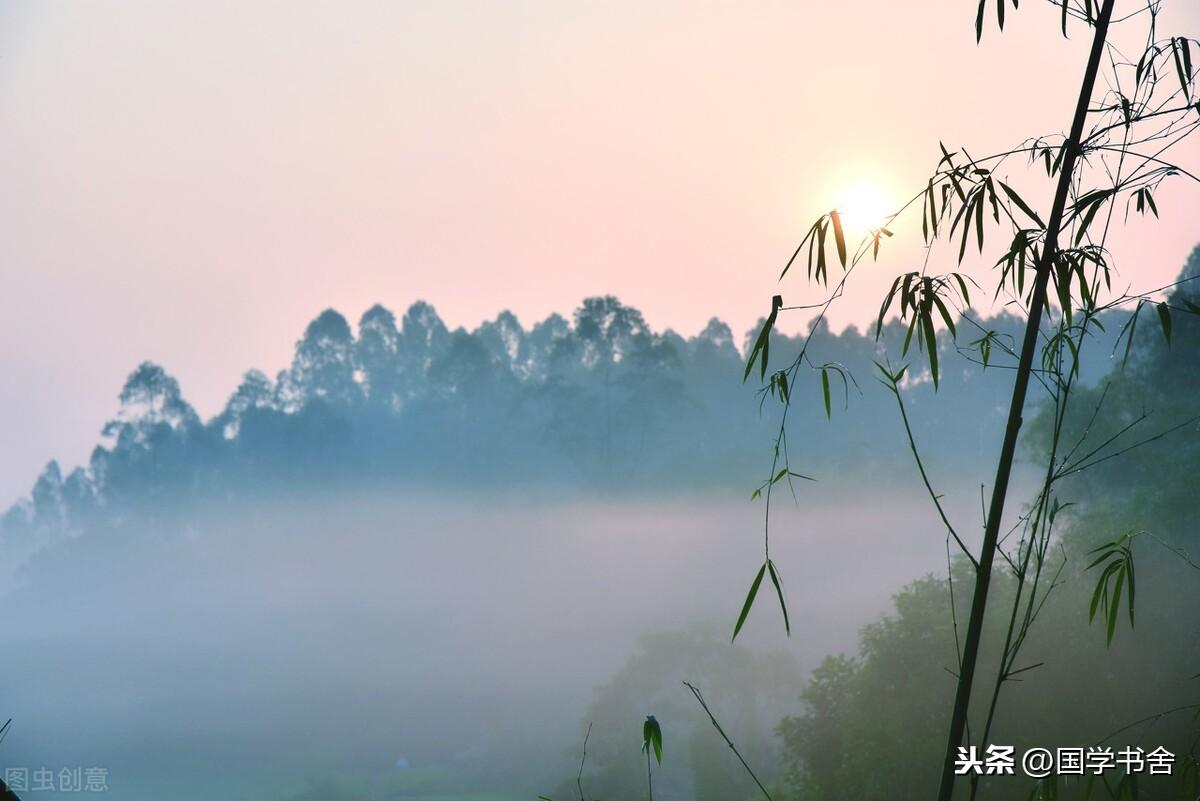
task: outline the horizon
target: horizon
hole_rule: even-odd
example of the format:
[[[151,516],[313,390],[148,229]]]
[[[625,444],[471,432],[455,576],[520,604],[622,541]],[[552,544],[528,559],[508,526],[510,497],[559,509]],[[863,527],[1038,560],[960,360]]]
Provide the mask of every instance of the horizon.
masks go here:
[[[219,3],[172,10],[147,2],[116,11],[16,2],[0,7],[0,176],[6,184],[0,235],[8,245],[0,336],[13,344],[0,361],[9,379],[0,391],[6,458],[0,468],[0,500],[18,497],[48,458],[83,462],[128,370],[145,359],[168,366],[199,410],[217,410],[248,365],[272,372],[288,363],[296,333],[324,307],[361,311],[376,301],[397,309],[420,297],[433,304],[449,327],[472,329],[505,308],[528,324],[590,296],[611,294],[642,311],[651,327],[692,335],[715,315],[740,334],[766,313],[771,294],[803,298],[810,292],[799,275],[779,285],[778,269],[813,217],[856,193],[872,204],[891,202],[936,160],[938,140],[986,153],[1031,133],[1061,131],[1069,80],[1031,97],[1019,87],[1047,70],[1073,76],[1081,69],[1086,36],[1059,37],[1052,6],[1035,6],[1013,16],[1004,36],[970,37],[974,9],[936,3],[806,8],[771,5],[746,13],[727,7],[609,5],[591,10],[533,1],[507,10],[472,5],[343,7],[336,13],[316,3],[248,7]],[[1159,199],[1162,221],[1133,220],[1112,242],[1118,268],[1139,285],[1169,281],[1197,241],[1183,187],[1166,187]],[[833,330],[871,318],[885,289],[880,275],[920,255],[912,225],[900,226],[877,271],[865,273],[830,316]],[[922,109],[922,80],[939,71],[956,107]],[[1200,28],[1200,6],[1178,2],[1163,10],[1164,29]],[[845,50],[846,36],[893,68],[885,81]],[[986,87],[989,107],[1014,110],[981,126],[973,97]],[[1200,165],[1200,144],[1174,152],[1183,165]],[[798,331],[807,321],[797,314],[781,325]],[[1012,60],[1019,51],[1040,53],[1037,60]]]

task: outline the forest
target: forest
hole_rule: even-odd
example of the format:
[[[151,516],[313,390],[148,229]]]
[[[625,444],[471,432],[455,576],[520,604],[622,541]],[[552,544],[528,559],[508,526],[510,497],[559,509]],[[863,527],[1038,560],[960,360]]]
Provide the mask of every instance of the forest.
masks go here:
[[[189,676],[215,647],[256,660],[288,654],[289,671],[329,679],[306,645],[361,654],[422,673],[425,658],[451,674],[463,644],[414,622],[386,623],[422,609],[441,620],[474,613],[402,591],[403,574],[376,567],[397,557],[419,571],[475,542],[491,508],[517,520],[490,534],[513,549],[463,563],[464,598],[513,596],[483,574],[501,564],[518,583],[531,557],[550,570],[576,570],[597,556],[564,556],[577,510],[635,510],[634,531],[656,524],[639,516],[647,509],[692,507],[722,528],[743,526],[723,508],[755,509],[748,482],[771,445],[762,392],[741,381],[742,350],[719,320],[691,339],[649,329],[638,312],[611,298],[586,299],[570,321],[555,315],[526,332],[509,313],[472,331],[448,331],[428,304],[414,303],[400,323],[380,305],[364,313],[356,332],[332,309],[316,317],[297,342],[293,364],[273,380],[252,369],[218,416],[202,421],[163,367],[139,364],[121,389],[118,408],[88,464],[66,472],[53,462],[3,521],[10,641],[16,646],[57,630],[66,642],[111,642],[132,650],[91,677],[126,692],[125,658]],[[901,551],[925,554],[875,577],[856,539],[798,543],[801,560],[814,548],[841,549],[846,568],[893,594],[890,612],[855,603],[824,624],[802,623],[801,651],[779,650],[769,617],[747,646],[726,640],[736,594],[685,588],[698,578],[729,573],[702,537],[650,545],[651,551],[698,547],[703,570],[661,573],[675,558],[647,555],[647,592],[632,591],[628,603],[655,605],[637,642],[596,632],[626,627],[579,610],[578,624],[551,622],[541,604],[518,603],[531,627],[551,626],[545,641],[528,642],[547,672],[529,692],[554,707],[535,716],[553,733],[548,750],[525,720],[501,743],[486,735],[469,758],[447,756],[464,723],[508,714],[481,697],[442,699],[448,710],[408,756],[415,768],[380,779],[379,757],[319,779],[304,775],[289,799],[369,798],[382,787],[436,797],[483,788],[571,797],[576,726],[591,727],[584,778],[590,798],[636,797],[641,790],[635,724],[650,706],[663,722],[666,755],[655,793],[662,798],[751,799],[758,791],[679,682],[696,682],[742,750],[783,799],[914,798],[926,785],[943,736],[954,650],[949,591],[939,535],[909,474],[910,453],[888,389],[870,378],[877,353],[904,333],[891,322],[876,343],[872,332],[817,330],[814,335],[846,370],[829,420],[811,414],[796,431],[798,455],[815,480],[798,489],[794,520],[802,524],[887,485]],[[1194,747],[1199,586],[1194,561],[1194,469],[1200,457],[1195,401],[1200,324],[1181,316],[1169,345],[1152,325],[1138,330],[1128,353],[1116,337],[1130,314],[1116,310],[1081,357],[1081,415],[1104,393],[1103,439],[1144,415],[1147,429],[1177,431],[1072,478],[1062,535],[1060,583],[1026,645],[1032,670],[1001,710],[997,738],[1018,745],[1086,744],[1141,720],[1121,741],[1165,746],[1182,755]],[[945,332],[938,400],[951,399],[961,413],[948,417],[923,414],[936,395],[927,373],[903,386],[917,436],[945,442],[929,469],[950,478],[989,456],[1002,420],[994,395],[1007,376],[1001,367],[982,368]],[[1106,645],[1103,626],[1087,624],[1090,550],[1126,530],[1154,523],[1139,543],[1138,623]],[[387,645],[336,631],[344,614],[398,628],[402,640]],[[250,735],[218,684],[209,688],[239,733],[232,744],[194,743],[199,753],[239,750]],[[119,751],[139,765],[153,752],[144,734],[165,723],[152,719],[134,726]],[[1172,303],[1198,302],[1199,249],[1182,269]],[[306,681],[293,676],[268,705],[283,726]],[[49,738],[64,744],[65,710],[33,703]],[[327,725],[363,701],[335,696],[310,707]],[[44,629],[51,609],[95,608],[66,630]],[[1035,396],[1028,408],[1035,442],[1048,436],[1047,412]],[[559,649],[584,649],[611,673],[604,678]],[[532,578],[546,593],[572,593],[577,579]],[[821,408],[817,377],[794,393]],[[416,498],[463,509],[448,522]],[[280,642],[248,644],[258,625],[278,633]],[[362,733],[345,736],[356,761],[364,759]],[[1007,784],[996,797],[1026,797],[1029,786]],[[247,693],[267,680],[247,663]],[[983,322],[1003,335],[1014,323],[1002,316]],[[580,674],[573,686],[554,686],[555,672]],[[182,696],[166,704],[175,716],[194,702]],[[629,546],[598,531],[597,548]],[[349,607],[322,605],[344,594],[360,599]],[[46,674],[19,658],[13,673]],[[734,555],[750,546],[744,534],[730,540]],[[125,637],[94,614],[124,621]],[[958,558],[952,569],[965,584],[969,567]],[[819,590],[843,601],[845,586]],[[186,595],[215,597],[197,607]],[[775,332],[779,351],[793,340]]]
[[[958,3],[322,3],[0,4],[0,240],[6,244],[0,296],[0,439],[0,681],[0,801],[55,801],[99,792],[133,801],[1200,801],[1200,247],[1194,212],[1200,184],[1200,13],[1194,0],[964,0]]]
[[[273,379],[251,368],[218,416],[201,420],[167,369],[145,362],[130,373],[119,393],[119,404],[88,464],[67,470],[51,461],[33,487],[29,498],[6,512],[3,525],[6,548],[27,551],[125,515],[159,514],[158,501],[230,499],[303,483],[381,487],[537,485],[568,492],[653,493],[711,487],[748,492],[771,438],[761,395],[739,379],[748,332],[740,346],[727,326],[715,318],[694,338],[650,330],[637,310],[610,296],[585,299],[570,321],[556,314],[527,330],[507,311],[473,331],[449,331],[428,303],[414,302],[401,319],[379,304],[362,314],[355,335],[344,316],[331,308],[315,317],[296,344],[293,363]],[[871,390],[876,354],[904,338],[903,324],[893,320],[879,337],[852,327],[835,334],[825,324],[815,335],[846,371],[837,402],[852,423],[845,430],[818,422],[805,427],[806,449],[831,483],[896,471],[908,458],[886,396]],[[946,420],[925,418],[918,423],[955,444],[945,455],[949,466],[972,464],[993,446],[1000,413],[989,401],[1002,384],[1003,371],[979,371],[965,361],[945,378],[938,392],[972,412]],[[1115,338],[1123,320],[1116,311],[1111,334],[1089,349],[1080,369],[1095,383],[1120,359]],[[910,378],[909,393],[915,403],[930,402],[935,390],[927,373]],[[985,322],[1003,338],[1014,338],[1018,321],[1003,315]],[[794,338],[775,332],[776,349],[785,350]],[[804,389],[819,400],[816,383]],[[938,345],[953,353],[953,342]]]

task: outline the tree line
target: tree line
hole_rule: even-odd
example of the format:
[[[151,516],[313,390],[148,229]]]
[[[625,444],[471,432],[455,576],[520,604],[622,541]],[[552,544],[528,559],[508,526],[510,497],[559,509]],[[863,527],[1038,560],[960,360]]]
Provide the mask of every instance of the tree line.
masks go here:
[[[749,494],[773,435],[761,393],[741,383],[742,355],[758,325],[738,345],[730,327],[715,317],[694,337],[652,330],[638,310],[610,296],[585,299],[569,319],[555,313],[527,329],[507,310],[471,331],[449,328],[427,302],[413,303],[400,319],[380,304],[363,313],[356,330],[333,308],[319,313],[296,343],[293,361],[273,378],[258,369],[249,370],[220,413],[204,421],[185,397],[178,381],[162,366],[145,361],[130,373],[118,395],[119,406],[86,464],[67,471],[51,460],[26,497],[0,517],[0,548],[11,555],[30,552],[61,538],[131,517],[183,521],[181,501],[214,502],[314,487],[454,488],[495,489],[534,485],[562,491],[628,493],[732,488]],[[845,432],[809,422],[795,422],[794,440],[810,474],[833,484],[902,471],[907,452],[892,423],[888,401],[869,380],[879,350],[905,336],[901,322],[886,323],[880,338],[852,326],[837,334],[822,322],[812,334],[846,377],[833,388],[830,412],[851,421]],[[955,346],[948,336],[940,342],[949,366],[936,392],[970,413],[917,423],[953,446],[947,458],[969,464],[987,453],[1001,419],[993,398],[1003,376],[964,361],[954,370]],[[906,387],[913,403],[932,402],[934,388],[927,375],[913,374]],[[1000,338],[1017,336],[1017,319],[1001,313],[985,322]],[[1082,367],[1092,380],[1109,370],[1109,359],[1096,355]],[[822,389],[815,380],[792,389],[819,400]],[[796,339],[776,330],[771,337],[781,351]]]

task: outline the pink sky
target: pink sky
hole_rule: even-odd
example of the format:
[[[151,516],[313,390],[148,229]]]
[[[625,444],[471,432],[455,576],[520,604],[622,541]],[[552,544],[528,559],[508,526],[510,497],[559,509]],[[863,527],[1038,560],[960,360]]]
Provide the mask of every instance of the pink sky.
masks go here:
[[[4,254],[0,304],[0,442],[0,506],[24,493],[47,458],[73,465],[85,459],[128,371],[146,357],[164,363],[205,416],[218,410],[246,368],[280,369],[307,321],[330,305],[354,321],[374,301],[400,312],[417,298],[431,301],[449,324],[472,327],[507,307],[528,325],[555,310],[568,315],[583,296],[610,292],[642,310],[652,325],[692,334],[717,315],[741,334],[766,309],[782,259],[815,216],[833,205],[848,184],[869,179],[896,197],[919,186],[936,159],[938,139],[981,154],[1066,127],[1084,57],[1086,30],[1062,40],[1051,3],[1024,3],[1002,36],[990,24],[981,47],[973,43],[974,0],[820,2],[222,3],[51,4],[29,1],[0,5],[0,237]],[[1135,223],[1113,244],[1124,276],[1139,286],[1169,281],[1200,236],[1194,209],[1200,189],[1180,184],[1160,196],[1161,223]],[[835,312],[835,326],[869,317],[890,274],[912,268],[914,236],[902,229],[891,258],[872,270]],[[1200,36],[1200,3],[1167,0],[1161,32]],[[1199,139],[1174,156],[1186,166],[1200,167]],[[812,297],[798,279],[781,287],[790,302]]]

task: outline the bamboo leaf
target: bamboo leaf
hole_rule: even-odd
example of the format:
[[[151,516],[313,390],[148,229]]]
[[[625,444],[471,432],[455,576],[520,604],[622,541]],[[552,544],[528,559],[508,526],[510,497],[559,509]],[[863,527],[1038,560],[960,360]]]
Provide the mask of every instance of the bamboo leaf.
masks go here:
[[[1123,563],[1115,573],[1115,579],[1113,592],[1110,601],[1108,609],[1107,638],[1107,644],[1111,645],[1114,635],[1116,622],[1120,609],[1120,599],[1125,577],[1125,569]]]
[[[765,573],[767,566],[766,562],[759,569],[747,595],[742,609],[736,624],[731,640],[735,640],[744,625],[755,599]]]
[[[641,750],[645,753],[652,751],[659,765],[661,765],[662,759],[662,736],[661,727],[654,715],[648,715],[643,726],[643,742]]]
[[[922,325],[927,346],[927,354],[930,366],[931,374],[933,383],[936,391],[939,385],[938,352],[936,336],[931,315],[927,309],[921,315]]]
[[[1131,629],[1135,623],[1135,593],[1134,564],[1131,551],[1127,549],[1126,554],[1126,570],[1128,578],[1128,612]]]
[[[831,396],[830,385],[827,368],[822,368],[820,372],[821,374],[821,380],[822,390],[827,419],[831,418]]]
[[[875,338],[878,340],[881,334],[883,320],[893,300],[902,280],[902,276],[897,276],[885,297],[880,309],[877,322]]]
[[[927,187],[927,199],[929,226],[935,238],[937,237],[937,228],[938,216],[936,204],[936,196],[933,190],[933,184],[931,178]],[[923,231],[925,224],[924,219],[923,222]]]
[[[976,224],[978,247],[980,253],[982,253],[984,241],[983,212],[983,206],[984,202],[982,188],[977,195],[975,224]]]
[[[842,224],[840,214],[835,210],[830,212],[830,217],[833,226],[837,251],[841,266],[845,269],[847,262],[847,248]]]
[[[914,313],[910,321],[905,340],[902,349],[902,356],[906,356],[910,347],[913,336],[919,319],[919,315]]]
[[[785,624],[785,633],[790,637],[790,625],[787,607],[782,588],[782,582],[776,567],[772,561],[768,559],[767,564],[770,576],[778,597]]]
[[[825,242],[828,228],[828,224],[823,222],[818,229],[817,246],[817,256],[816,279],[819,282],[823,281],[827,283],[827,273],[825,251]]]
[[[957,176],[957,168],[954,166],[952,158],[953,154],[947,151],[943,143],[939,142],[939,146],[943,154],[943,158],[939,163],[939,167],[942,162],[946,163],[952,168],[947,176],[951,183],[961,202],[966,202],[966,196],[962,189]]]
[[[1160,217],[1151,191],[1148,188],[1143,191],[1146,203],[1156,218]]]
[[[815,223],[809,230],[797,246],[791,257],[788,260],[779,277],[781,279],[785,277],[788,272],[806,243],[810,241],[814,234],[816,227]]]
[[[952,276],[958,284],[965,305],[969,305],[970,301],[968,289],[966,283],[961,274],[957,273],[952,273]]]
[[[1057,150],[1051,170],[1051,174],[1057,174],[1065,158],[1068,148],[1068,141],[1064,140]]]
[[[770,334],[776,321],[778,312],[782,306],[783,301],[779,294],[772,297],[772,308],[749,354],[743,376],[743,381],[747,380],[757,359],[760,363],[760,369],[761,377],[765,377],[768,362]]]
[[[1164,302],[1159,302],[1157,306],[1158,315],[1163,334],[1168,346],[1170,346],[1172,337],[1172,321],[1169,306]]]
[[[1093,621],[1101,598],[1102,593],[1106,586],[1104,576],[1097,582],[1089,607],[1089,623]]]
[[[978,197],[972,194],[971,200],[960,209],[959,217],[962,218],[965,212],[966,219],[963,222],[958,260],[960,265],[965,255],[965,251],[970,231],[970,217],[973,211],[973,205]]]
[[[1130,320],[1128,332],[1128,336],[1122,362],[1122,368],[1126,367],[1131,350],[1136,330],[1139,315],[1143,305],[1140,301],[1135,308]]]
[[[941,298],[934,294],[933,299],[934,303],[937,307],[942,318],[950,331],[952,336],[956,336],[956,331],[955,324],[947,308]]]
[[[1077,248],[1085,236],[1088,229],[1100,208],[1109,195],[1109,190],[1101,190],[1080,200],[1077,209],[1086,206],[1086,211],[1076,235],[1075,244]]]
[[[1045,224],[1037,213],[1020,197],[1018,193],[1002,181],[1000,183],[1001,188],[1013,203],[1024,213],[1037,223],[1040,228],[1045,229]]]
[[[1188,97],[1188,86],[1189,82],[1182,59],[1179,43],[1183,39],[1177,38],[1171,38],[1171,44],[1172,54],[1181,88],[1185,97]]]

